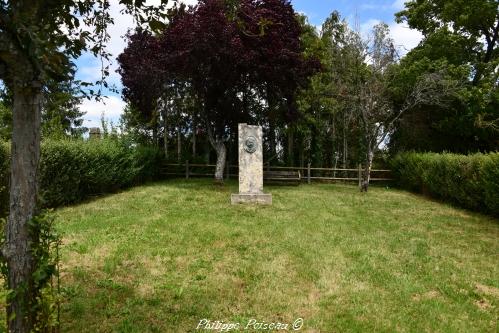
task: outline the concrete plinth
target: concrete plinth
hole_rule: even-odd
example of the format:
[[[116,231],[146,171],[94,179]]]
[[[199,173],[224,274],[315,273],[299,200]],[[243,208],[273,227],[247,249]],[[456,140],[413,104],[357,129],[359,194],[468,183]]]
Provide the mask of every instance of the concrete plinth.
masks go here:
[[[261,193],[263,194],[232,194],[231,197],[231,202],[233,205],[238,204],[253,204],[272,205],[272,195],[270,194],[265,194]]]

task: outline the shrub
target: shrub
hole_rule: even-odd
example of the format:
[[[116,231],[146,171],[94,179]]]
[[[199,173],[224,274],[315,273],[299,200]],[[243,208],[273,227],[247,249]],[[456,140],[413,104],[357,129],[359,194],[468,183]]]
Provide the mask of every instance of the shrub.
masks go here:
[[[427,194],[433,197],[459,205],[463,207],[492,214],[499,215],[499,153],[466,155],[426,153],[403,153],[396,156],[392,161],[393,173],[400,186],[406,189]]]
[[[110,192],[157,178],[159,174],[159,169],[161,162],[161,154],[157,148],[135,146],[126,142],[115,139],[89,141],[63,140],[59,141],[49,140],[43,142],[41,148],[41,157],[39,173],[40,199],[43,207],[54,207],[67,204],[75,203],[91,196]],[[0,181],[0,187],[6,186],[5,181]]]

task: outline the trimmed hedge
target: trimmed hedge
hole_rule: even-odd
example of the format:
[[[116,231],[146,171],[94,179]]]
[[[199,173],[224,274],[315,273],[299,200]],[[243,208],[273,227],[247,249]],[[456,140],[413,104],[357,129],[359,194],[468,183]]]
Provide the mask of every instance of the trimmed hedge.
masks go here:
[[[394,175],[401,187],[413,191],[420,192],[445,201],[473,210],[499,215],[499,153],[465,155],[428,153],[403,153],[396,156],[391,163]]]
[[[118,140],[66,141],[53,141],[49,140],[42,143],[39,175],[40,189],[40,199],[44,207],[52,207],[79,202],[90,196],[111,192],[150,180],[156,179],[159,175],[162,156],[157,148],[134,146]],[[2,160],[8,160],[8,151],[3,144],[0,148],[0,176],[3,171],[8,172],[8,168],[2,168]],[[8,187],[3,177],[0,181],[0,194],[3,203],[6,190],[1,187]]]

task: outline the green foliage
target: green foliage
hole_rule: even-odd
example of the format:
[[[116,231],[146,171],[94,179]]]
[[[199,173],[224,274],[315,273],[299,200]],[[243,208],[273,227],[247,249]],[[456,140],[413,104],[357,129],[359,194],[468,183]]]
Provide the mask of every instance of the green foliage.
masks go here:
[[[424,193],[432,196],[470,209],[499,215],[499,153],[469,155],[425,153],[403,153],[396,156],[391,163],[395,177],[398,179],[399,185],[407,189]]]
[[[40,184],[40,197],[44,207],[53,207],[78,202],[90,196],[110,192],[149,180],[157,178],[161,161],[161,154],[157,149],[134,145],[124,140],[109,140],[94,140],[85,142],[78,140],[47,140],[42,143],[42,149],[39,176]],[[3,202],[7,203],[8,149],[3,143],[0,147],[0,196]]]
[[[61,238],[54,229],[54,218],[49,211],[45,211],[30,221],[29,229],[35,239],[39,241],[32,244],[31,252],[35,260],[36,268],[33,274],[33,278],[35,298],[35,303],[31,308],[37,314],[34,332],[51,332],[59,326],[59,312],[61,300],[59,278],[59,249],[61,242]]]
[[[155,148],[134,147],[130,144],[117,140],[98,140],[85,142],[79,141],[47,141],[42,144],[42,154],[40,168],[41,197],[45,206],[55,206],[77,202],[91,195],[112,192],[122,188],[148,180],[156,177],[160,156],[159,152]]]
[[[4,289],[8,291],[5,295],[6,299],[13,298],[17,295],[28,293],[32,295],[29,304],[23,304],[27,307],[30,314],[37,318],[33,332],[57,332],[59,327],[59,316],[60,304],[62,300],[60,292],[59,273],[59,249],[61,242],[61,238],[54,228],[54,216],[50,210],[45,210],[28,222],[30,235],[39,241],[30,243],[32,256],[36,265],[32,274],[32,284],[23,286],[16,290],[8,290],[8,272],[7,263],[4,257],[0,255],[0,270],[4,283]],[[5,233],[2,233],[0,244],[2,248],[5,241]],[[5,219],[0,219],[2,232],[4,227]]]
[[[488,28],[495,26],[497,22],[497,2],[494,0],[413,0],[405,2],[406,9],[396,14],[398,21],[402,21],[406,20],[412,28],[416,28],[426,35],[437,31],[443,27],[447,27],[452,26],[454,31],[470,37],[476,39],[486,32]]]
[[[70,136],[76,138],[80,138],[87,129],[83,126],[83,120],[81,117],[85,114],[79,109],[83,97],[78,92],[79,87],[78,83],[70,82],[59,82],[49,81],[44,91],[44,104],[42,110],[42,137],[55,139],[64,138]]]
[[[56,82],[52,80],[47,83],[43,90],[43,99],[41,115],[41,126],[42,138],[61,139],[68,137],[79,138],[88,130],[83,125],[83,117],[84,113],[79,109],[83,98],[79,90],[81,82],[77,81],[68,81]],[[13,94],[6,86],[0,92],[0,140],[10,141],[12,134],[12,120]]]
[[[8,106],[7,107],[3,101],[0,101],[0,140],[10,140],[12,133],[12,111]]]
[[[301,18],[303,44],[305,55],[313,55],[322,62],[322,71],[312,77],[308,86],[300,91],[297,102],[301,116],[295,124],[295,139],[298,150],[295,154],[302,156],[316,167],[333,166],[338,166],[341,159],[341,165],[346,168],[350,164],[355,165],[360,160],[358,123],[354,114],[355,104],[358,100],[359,83],[365,73],[366,67],[361,58],[358,46],[360,36],[351,29],[346,21],[335,10],[324,23],[321,35],[307,22],[306,18]],[[288,163],[296,165],[294,161]]]
[[[398,89],[399,96],[394,99],[404,98],[403,91],[414,82],[414,78],[419,75],[441,69],[458,81],[462,87],[449,107],[439,108],[415,108],[402,118],[398,127],[392,137],[391,148],[397,151],[410,149],[435,152],[448,151],[460,153],[495,151],[499,145],[498,135],[499,131],[499,101],[497,85],[497,67],[499,63],[498,41],[499,31],[499,19],[496,0],[414,0],[406,1],[404,10],[396,14],[398,22],[407,22],[409,26],[422,32],[425,38],[401,60],[401,75],[391,84]]]
[[[9,164],[9,160],[10,150],[8,144],[0,141],[0,218],[5,217],[8,209],[8,196]]]

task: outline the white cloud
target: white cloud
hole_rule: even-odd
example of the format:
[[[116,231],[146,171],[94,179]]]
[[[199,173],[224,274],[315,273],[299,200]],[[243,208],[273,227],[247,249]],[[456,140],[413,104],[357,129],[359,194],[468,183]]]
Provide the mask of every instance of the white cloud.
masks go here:
[[[108,96],[101,101],[91,100],[84,100],[80,106],[80,110],[87,113],[83,116],[84,120],[84,126],[89,128],[92,127],[100,127],[101,123],[101,117],[104,111],[104,117],[108,120],[113,121],[116,125],[126,105],[126,103],[118,96]]]
[[[395,42],[396,47],[397,47],[402,55],[404,55],[419,44],[419,42],[423,39],[423,35],[419,31],[412,29],[408,27],[407,23],[403,22],[405,23],[399,24],[395,23],[390,26],[391,35]]]
[[[108,51],[112,54],[114,58],[121,53],[126,45],[126,43],[123,37],[125,36],[128,30],[135,27],[136,25],[132,16],[120,12],[124,8],[119,4],[119,0],[110,0],[110,13],[114,20],[114,25],[110,26],[108,32],[111,38],[107,46]],[[161,2],[161,0],[147,0],[145,5],[159,5]],[[181,0],[179,1],[189,5],[193,5],[197,4],[197,0]],[[168,6],[172,6],[175,2],[171,0],[168,2]]]
[[[114,20],[114,24],[108,27],[108,32],[110,36],[110,40],[107,45],[107,51],[112,54],[107,81],[111,86],[121,87],[120,76],[116,71],[118,67],[116,57],[125,50],[126,42],[124,38],[128,30],[136,26],[132,16],[122,13],[123,6],[119,5],[119,0],[110,0],[110,12],[111,16]],[[119,96],[109,96],[102,104],[93,100],[90,101],[86,100],[81,104],[80,109],[88,113],[84,117],[84,126],[89,127],[96,127],[100,126],[101,111],[105,111],[105,116],[114,122],[118,120],[123,111],[125,104]],[[81,79],[85,81],[94,82],[101,78],[101,65],[100,60],[85,54],[81,59],[87,61],[79,61],[86,64],[78,68],[78,74]],[[146,5],[159,5],[162,0],[147,0]],[[193,5],[197,4],[197,0],[181,0],[188,5]],[[173,1],[169,1],[169,5],[173,5]]]
[[[94,60],[92,59],[88,64],[84,66],[80,66],[78,69],[78,73],[79,77],[82,80],[86,82],[94,82],[100,79],[101,77],[101,69],[100,65],[96,64]]]

